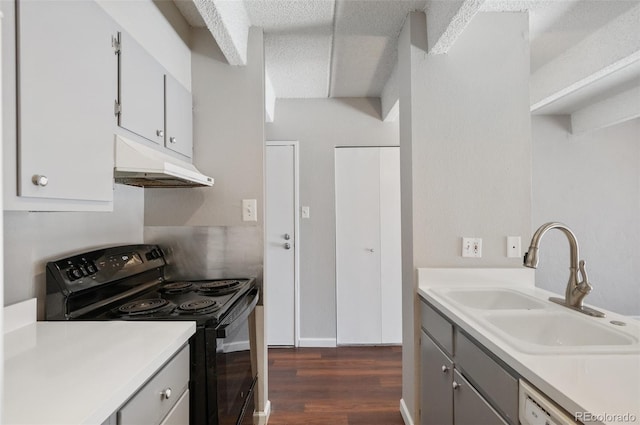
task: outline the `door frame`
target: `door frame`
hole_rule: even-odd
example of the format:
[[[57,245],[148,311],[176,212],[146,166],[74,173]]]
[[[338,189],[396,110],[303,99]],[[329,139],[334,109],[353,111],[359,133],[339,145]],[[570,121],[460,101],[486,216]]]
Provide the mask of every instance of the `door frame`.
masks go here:
[[[300,243],[299,226],[300,216],[299,193],[299,141],[265,141],[265,149],[269,146],[292,146],[294,153],[294,234],[293,238],[294,250],[294,339],[294,347],[299,347],[300,343],[300,293],[299,270],[299,256]],[[265,217],[265,239],[267,235],[268,217]],[[266,153],[265,155],[265,183],[266,179]],[[265,257],[268,245],[265,240]],[[267,194],[265,189],[265,203]],[[265,261],[265,268],[267,267]]]

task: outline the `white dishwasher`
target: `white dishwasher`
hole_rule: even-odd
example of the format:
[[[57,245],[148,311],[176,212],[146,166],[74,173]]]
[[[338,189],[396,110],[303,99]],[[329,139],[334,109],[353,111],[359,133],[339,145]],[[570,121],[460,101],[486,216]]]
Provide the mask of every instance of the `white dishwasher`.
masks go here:
[[[578,425],[577,421],[558,407],[544,395],[538,391],[521,379],[519,381],[519,418],[521,425]]]

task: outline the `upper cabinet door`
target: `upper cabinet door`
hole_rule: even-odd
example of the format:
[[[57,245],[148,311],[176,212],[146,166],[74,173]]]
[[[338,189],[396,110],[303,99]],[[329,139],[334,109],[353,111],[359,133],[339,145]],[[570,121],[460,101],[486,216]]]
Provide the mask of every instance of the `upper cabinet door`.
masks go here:
[[[190,158],[192,157],[192,148],[193,144],[192,139],[192,96],[190,92],[179,83],[176,79],[169,75],[166,75],[165,97],[166,121],[166,137],[165,146],[174,151]]]
[[[155,59],[126,32],[120,34],[121,47],[119,68],[120,74],[119,101],[121,109],[119,120],[120,126],[149,140],[162,145],[164,141],[164,69]]]
[[[112,44],[112,37],[117,33],[116,23],[94,2],[44,1],[19,1],[17,5],[18,107],[18,195],[24,197],[92,201],[111,201],[113,196],[113,135],[115,127],[114,102],[117,92],[117,60]]]

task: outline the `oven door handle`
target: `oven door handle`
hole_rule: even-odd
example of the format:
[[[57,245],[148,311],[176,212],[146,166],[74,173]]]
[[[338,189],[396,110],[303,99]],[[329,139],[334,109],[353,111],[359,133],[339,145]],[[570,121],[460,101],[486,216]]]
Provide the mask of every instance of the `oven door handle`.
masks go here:
[[[259,292],[257,288],[252,288],[246,298],[252,297],[251,299],[240,313],[224,320],[216,330],[216,334],[217,338],[225,338],[233,334],[238,327],[246,321],[258,302],[259,296]]]

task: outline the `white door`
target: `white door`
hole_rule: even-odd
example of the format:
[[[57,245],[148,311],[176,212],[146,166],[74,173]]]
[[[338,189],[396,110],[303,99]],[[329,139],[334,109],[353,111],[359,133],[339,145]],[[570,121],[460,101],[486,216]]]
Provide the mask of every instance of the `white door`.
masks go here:
[[[267,345],[296,346],[295,318],[296,274],[296,188],[295,145],[266,145],[266,242],[265,295],[267,322]]]
[[[399,149],[395,147],[378,148],[336,148],[336,265],[337,287],[337,344],[401,343],[400,189],[399,180]]]

